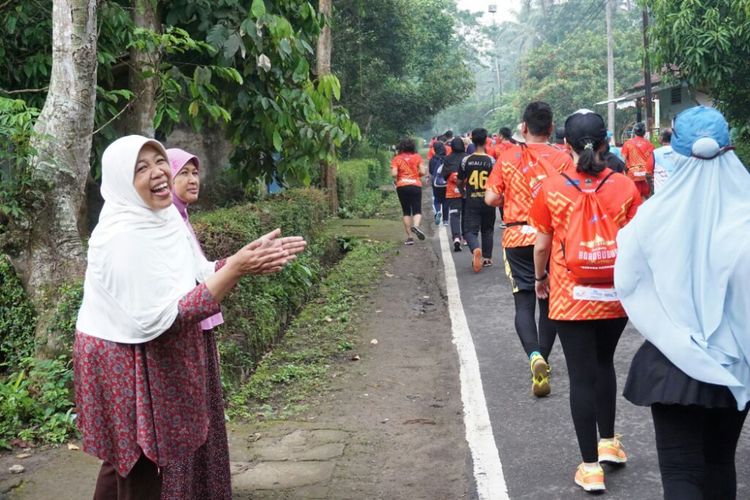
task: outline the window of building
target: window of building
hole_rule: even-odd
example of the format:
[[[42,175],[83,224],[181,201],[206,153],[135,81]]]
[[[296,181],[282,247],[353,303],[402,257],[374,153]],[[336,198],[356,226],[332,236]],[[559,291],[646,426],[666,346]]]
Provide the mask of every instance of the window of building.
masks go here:
[[[671,90],[671,104],[677,104],[681,103],[682,99],[682,88],[683,87],[679,86],[677,87],[673,87]]]

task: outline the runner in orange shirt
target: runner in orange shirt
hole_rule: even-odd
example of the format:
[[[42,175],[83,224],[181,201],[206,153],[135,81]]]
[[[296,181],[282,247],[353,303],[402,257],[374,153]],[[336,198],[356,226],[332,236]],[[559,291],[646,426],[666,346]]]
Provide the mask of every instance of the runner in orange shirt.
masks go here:
[[[634,137],[626,141],[622,146],[621,153],[625,161],[627,175],[635,182],[642,196],[647,198],[651,193],[650,182],[652,181],[654,168],[654,161],[653,156],[654,146],[649,140],[644,137],[646,132],[646,126],[642,121],[634,125],[633,129]]]
[[[512,131],[507,127],[503,127],[499,129],[499,134],[497,137],[497,141],[494,146],[493,155],[492,155],[497,161],[502,154],[502,153],[512,148],[514,144],[511,140],[512,136]]]
[[[405,244],[410,246],[414,243],[412,233],[422,240],[426,237],[419,227],[421,220],[421,179],[427,172],[421,156],[416,153],[416,146],[414,140],[410,138],[403,138],[397,146],[397,155],[391,160],[391,174],[395,181],[398,197],[402,208],[404,228],[407,236]]]
[[[546,299],[538,300],[534,291],[533,247],[536,230],[527,222],[535,191],[543,178],[556,174],[572,164],[572,157],[548,144],[549,137],[553,130],[553,117],[551,107],[546,103],[537,101],[529,104],[524,111],[521,129],[526,142],[512,147],[505,151],[496,163],[488,180],[485,195],[485,203],[491,206],[502,206],[503,219],[507,228],[503,231],[502,242],[506,273],[511,281],[515,307],[515,327],[529,361],[532,374],[532,393],[540,398],[550,393],[548,357],[555,341],[555,329],[547,318],[548,303]],[[537,300],[540,311],[538,326],[535,317]]]
[[[544,181],[529,213],[529,221],[537,230],[534,252],[535,284],[537,296],[541,299],[549,298],[549,318],[554,321],[566,361],[570,382],[570,407],[583,461],[576,471],[575,482],[587,491],[604,490],[604,474],[599,462],[626,463],[627,457],[615,433],[616,380],[613,359],[616,346],[627,321],[626,313],[617,299],[613,283],[586,285],[580,283],[566,265],[564,242],[573,229],[569,225],[578,197],[583,195],[579,190],[593,192],[607,216],[621,228],[634,217],[642,198],[632,180],[607,168],[600,155],[606,148],[606,127],[600,115],[588,110],[581,110],[568,117],[565,124],[565,139],[572,146],[576,167],[567,169],[564,175],[557,175]],[[597,425],[601,438],[597,444]]]

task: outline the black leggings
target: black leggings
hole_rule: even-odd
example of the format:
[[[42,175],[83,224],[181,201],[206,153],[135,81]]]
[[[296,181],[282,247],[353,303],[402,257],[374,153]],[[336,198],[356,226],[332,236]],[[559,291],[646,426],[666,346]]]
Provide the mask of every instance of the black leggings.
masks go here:
[[[627,323],[627,318],[599,320],[563,321],[554,321],[563,350],[570,379],[570,404],[572,417],[583,461],[589,463],[598,462],[597,439],[597,425],[602,439],[614,438],[617,384],[613,360],[616,347],[620,337]]]
[[[738,411],[734,408],[705,408],[697,406],[654,404],[651,408],[654,424],[657,448],[665,500],[732,500],[736,498],[735,450],[748,410]]]
[[[538,352],[547,360],[553,347],[556,336],[555,326],[548,316],[548,309],[549,303],[547,299],[537,299],[535,291],[520,290],[513,294],[515,305],[515,328],[527,356],[534,352]],[[535,316],[536,302],[539,302],[539,317],[538,330]]]
[[[403,216],[411,216],[421,214],[421,201],[422,191],[420,186],[403,186],[397,188],[397,193],[402,209]]]
[[[478,236],[481,231],[481,244],[482,256],[491,260],[494,240],[494,226],[496,218],[496,211],[494,207],[487,206],[482,199],[474,199],[466,200],[464,210],[464,219],[463,235],[472,253],[476,248],[480,248],[480,244]]]

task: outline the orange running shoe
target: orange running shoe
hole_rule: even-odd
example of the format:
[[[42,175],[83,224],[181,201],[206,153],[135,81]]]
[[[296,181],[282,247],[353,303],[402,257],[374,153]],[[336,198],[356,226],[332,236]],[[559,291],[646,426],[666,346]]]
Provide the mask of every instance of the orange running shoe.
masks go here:
[[[473,252],[472,265],[473,271],[478,274],[482,268],[482,252],[480,248],[476,248]]]
[[[605,491],[604,476],[604,470],[598,465],[593,469],[588,469],[582,462],[576,470],[575,479],[575,483],[588,492],[601,491]]]
[[[623,464],[627,462],[627,457],[619,438],[622,436],[616,435],[611,439],[601,439],[598,444],[598,452],[599,462],[604,462],[618,464]]]

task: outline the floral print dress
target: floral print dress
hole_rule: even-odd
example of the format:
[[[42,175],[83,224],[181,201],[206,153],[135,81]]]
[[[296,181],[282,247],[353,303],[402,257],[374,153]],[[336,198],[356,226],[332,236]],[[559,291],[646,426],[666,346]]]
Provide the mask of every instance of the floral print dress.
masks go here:
[[[74,375],[79,426],[85,451],[113,465],[120,476],[125,477],[142,454],[158,466],[162,474],[162,498],[198,499],[205,498],[231,498],[229,460],[216,344],[213,332],[203,332],[200,321],[220,311],[219,306],[203,283],[180,299],[178,317],[170,329],[152,341],[140,344],[123,344],[108,341],[77,331],[73,349]]]

